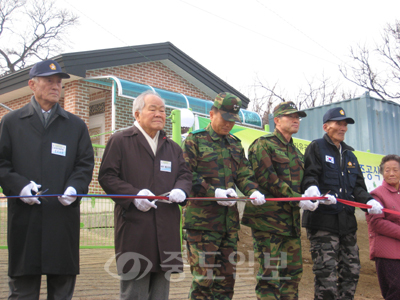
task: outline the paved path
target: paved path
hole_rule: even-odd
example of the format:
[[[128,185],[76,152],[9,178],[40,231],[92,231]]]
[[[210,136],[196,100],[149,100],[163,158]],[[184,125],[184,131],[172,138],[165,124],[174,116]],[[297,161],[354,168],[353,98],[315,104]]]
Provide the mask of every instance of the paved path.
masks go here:
[[[115,277],[116,270],[114,256],[114,249],[80,249],[80,266],[81,274],[77,277],[77,281],[73,300],[117,300],[119,293],[119,279]],[[235,287],[235,294],[232,300],[252,299],[256,299],[254,291],[255,283],[254,276],[249,273],[253,272],[253,267],[246,262],[242,264],[238,270],[238,277]],[[185,267],[185,271],[179,280],[179,274],[173,275],[174,282],[171,282],[170,295],[169,299],[176,300],[187,299],[192,277],[188,267]],[[299,293],[299,300],[309,300],[313,298],[313,285],[311,265],[305,261],[303,278],[300,284]],[[374,296],[367,296],[366,290],[358,289],[356,300],[373,299],[382,299],[379,294],[379,287],[377,282],[376,274],[362,275],[359,282],[364,282],[363,286],[375,291]],[[7,249],[0,249],[0,299],[7,299],[8,292],[7,275]],[[46,299],[46,282],[43,280],[40,300]]]
[[[116,270],[114,256],[114,249],[80,249],[80,266],[81,274],[77,277],[77,281],[73,300],[100,300],[110,299],[108,300],[118,299],[119,291],[119,279],[115,276]],[[180,275],[175,273],[172,278],[175,282],[171,282],[170,295],[170,299],[176,300],[183,299],[187,299],[192,277],[189,268],[185,267],[184,273]],[[243,268],[240,272],[235,288],[234,300],[247,299],[255,299],[254,289],[255,281],[253,277],[245,274],[249,269]],[[7,275],[7,258],[8,254],[6,249],[0,249],[0,299],[6,299],[8,294]],[[41,296],[41,300],[46,299],[46,282],[42,279]],[[107,270],[111,273],[110,275]]]

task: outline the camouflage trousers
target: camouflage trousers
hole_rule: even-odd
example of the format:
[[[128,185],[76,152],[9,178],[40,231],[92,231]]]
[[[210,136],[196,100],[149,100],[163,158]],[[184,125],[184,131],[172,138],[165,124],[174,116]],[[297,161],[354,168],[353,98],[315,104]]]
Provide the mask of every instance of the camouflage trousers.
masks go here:
[[[354,299],[354,296],[359,277],[360,271],[359,249],[357,243],[357,238],[356,233],[344,235],[340,235],[325,231],[313,230],[307,229],[307,236],[310,241],[310,249],[313,262],[313,272],[315,276],[314,284],[315,290],[314,295],[314,299],[320,299],[327,300],[331,299],[336,300]]]
[[[298,299],[298,287],[302,274],[302,256],[301,241],[299,237],[292,237],[272,234],[268,232],[252,229],[254,244],[255,257],[257,257],[260,267],[257,276],[256,295],[259,300],[280,299],[285,300],[294,299]]]
[[[192,230],[187,229],[186,234],[188,253],[188,259],[193,277],[192,283],[189,294],[189,299],[213,300],[214,299],[222,300],[227,299],[232,299],[234,291],[235,277],[235,269],[237,261],[237,249],[238,231],[227,232],[220,232]]]

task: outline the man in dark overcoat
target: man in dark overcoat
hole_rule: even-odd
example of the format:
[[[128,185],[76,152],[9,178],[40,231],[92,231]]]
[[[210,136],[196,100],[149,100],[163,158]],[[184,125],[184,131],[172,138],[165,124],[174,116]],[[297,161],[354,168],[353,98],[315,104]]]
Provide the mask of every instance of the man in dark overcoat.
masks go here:
[[[121,277],[120,286],[120,299],[168,299],[169,289],[169,280],[172,272],[183,272],[181,252],[180,225],[181,218],[179,205],[184,205],[186,197],[190,192],[192,181],[192,175],[185,163],[182,151],[179,145],[167,137],[163,130],[166,117],[164,100],[157,94],[151,91],[146,91],[137,97],[133,104],[133,114],[136,120],[132,127],[123,131],[113,134],[107,144],[99,172],[99,183],[107,194],[143,195],[148,196],[159,195],[170,192],[169,199],[170,203],[157,202],[146,199],[120,198],[113,198],[116,204],[114,213],[115,227],[115,249],[118,273]]]
[[[37,63],[30,71],[29,86],[34,94],[28,104],[17,110],[8,113],[2,118],[0,128],[0,184],[6,196],[20,196],[20,198],[8,198],[8,216],[9,282],[10,294],[8,299],[39,299],[41,279],[41,275],[47,274],[48,299],[72,299],[76,279],[79,269],[80,200],[70,195],[86,194],[91,181],[94,164],[93,151],[87,127],[84,121],[63,109],[59,104],[62,88],[62,78],[70,78],[68,74],[62,72],[61,68],[56,61],[48,60]],[[45,198],[33,197],[42,187],[52,194],[58,194],[63,196]]]

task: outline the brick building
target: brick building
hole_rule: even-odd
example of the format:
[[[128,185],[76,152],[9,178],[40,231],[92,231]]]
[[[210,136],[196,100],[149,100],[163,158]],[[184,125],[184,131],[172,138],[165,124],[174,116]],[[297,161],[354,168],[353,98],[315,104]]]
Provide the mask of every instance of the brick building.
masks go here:
[[[77,115],[85,121],[87,125],[94,144],[105,145],[113,131],[131,126],[134,120],[132,114],[132,103],[141,90],[150,89],[157,90],[164,99],[169,98],[173,102],[175,98],[181,95],[183,102],[190,98],[201,101],[214,99],[217,94],[226,91],[241,97],[244,109],[248,107],[249,99],[188,56],[172,44],[164,43],[62,54],[51,59],[56,60],[65,72],[71,75],[70,79],[63,79],[63,92],[60,104],[64,109]],[[13,110],[20,108],[29,102],[32,95],[28,85],[30,67],[0,78],[0,118],[8,112],[7,107]],[[97,183],[97,173],[101,158],[101,151],[96,151],[96,167],[89,193],[103,193]],[[167,117],[173,107],[179,107],[179,101],[174,105],[169,105],[167,100]],[[166,131],[171,132],[171,121],[167,119]],[[209,112],[205,108],[204,115]]]

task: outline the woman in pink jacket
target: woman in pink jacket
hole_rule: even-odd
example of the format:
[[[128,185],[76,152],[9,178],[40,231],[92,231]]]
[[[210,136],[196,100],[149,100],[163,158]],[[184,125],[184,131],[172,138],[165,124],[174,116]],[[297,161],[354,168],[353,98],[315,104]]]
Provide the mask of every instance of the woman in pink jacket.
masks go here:
[[[395,214],[388,213],[374,214],[373,215],[366,213],[366,217],[368,223],[370,247],[370,259],[375,260],[377,273],[382,295],[387,300],[400,299],[400,216]],[[370,194],[386,208],[400,212],[400,191],[399,187],[400,175],[400,156],[396,155],[387,155],[382,160],[380,167],[380,171],[383,176],[384,180],[381,186],[372,191]]]

